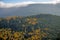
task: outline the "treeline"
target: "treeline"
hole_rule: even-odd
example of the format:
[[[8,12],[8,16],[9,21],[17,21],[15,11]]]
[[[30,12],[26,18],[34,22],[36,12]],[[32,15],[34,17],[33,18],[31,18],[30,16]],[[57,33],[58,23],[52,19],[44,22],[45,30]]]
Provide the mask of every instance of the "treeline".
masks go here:
[[[2,18],[0,18],[0,30],[1,36],[0,34],[0,39],[4,40],[56,40],[60,38],[58,35],[60,35],[59,32],[60,34],[60,16],[58,16],[47,14],[42,14],[38,15],[29,16],[25,17],[17,16]],[[12,38],[13,39],[11,39],[11,38]]]

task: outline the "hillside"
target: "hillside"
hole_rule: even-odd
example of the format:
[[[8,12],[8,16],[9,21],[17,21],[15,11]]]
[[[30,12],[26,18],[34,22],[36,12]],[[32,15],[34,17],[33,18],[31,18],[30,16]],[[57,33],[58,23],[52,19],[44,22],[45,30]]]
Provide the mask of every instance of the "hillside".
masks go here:
[[[53,5],[55,4],[29,4],[28,6],[22,7],[17,7],[5,8],[0,8],[0,17],[15,16],[28,16],[33,15],[40,14],[44,13],[42,14],[46,14],[50,13],[48,14],[59,15],[60,17],[60,10],[59,12],[60,8],[60,3],[58,4]]]
[[[40,33],[38,33],[38,35],[40,35],[41,36],[41,34],[40,33],[42,33],[43,36],[42,37],[40,37],[40,39],[37,39],[37,40],[40,40],[41,39],[42,40],[43,39],[49,40],[50,38],[51,40],[55,40],[57,38],[58,33],[60,33],[60,16],[52,15],[51,14],[39,14],[39,15],[32,15],[32,16],[22,17],[22,16],[12,16],[12,17],[0,18],[0,32],[3,31],[2,33],[4,32],[4,29],[5,31],[9,32],[9,27],[11,29],[12,32],[11,33],[15,33],[15,32],[24,32],[25,34],[23,36],[25,35],[25,39],[27,37],[27,40],[28,40],[29,36],[28,33],[32,32],[35,35],[34,33],[36,30],[39,32],[40,32]],[[30,36],[32,36],[31,33]],[[15,32],[12,31],[15,31]],[[44,33],[46,33],[44,34]],[[41,39],[41,38],[43,38]],[[21,40],[23,40],[21,39]],[[37,34],[36,34],[37,35]],[[26,35],[27,35],[27,36]],[[35,37],[35,36],[34,36]],[[31,40],[31,39],[30,40]]]

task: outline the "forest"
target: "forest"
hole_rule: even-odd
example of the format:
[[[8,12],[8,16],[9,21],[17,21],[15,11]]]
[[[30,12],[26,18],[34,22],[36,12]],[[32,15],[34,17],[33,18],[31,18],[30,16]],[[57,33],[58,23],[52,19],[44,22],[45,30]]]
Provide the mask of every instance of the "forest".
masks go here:
[[[27,17],[22,16],[24,17],[20,16],[11,16],[4,18],[0,18],[0,40],[60,40],[60,16],[53,15],[49,14],[39,14],[39,15],[25,16]]]

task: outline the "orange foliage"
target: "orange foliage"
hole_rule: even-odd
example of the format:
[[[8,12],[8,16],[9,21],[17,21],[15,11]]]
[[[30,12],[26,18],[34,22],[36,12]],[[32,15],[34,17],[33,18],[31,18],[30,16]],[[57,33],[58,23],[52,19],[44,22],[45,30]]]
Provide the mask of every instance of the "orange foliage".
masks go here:
[[[44,28],[44,30],[48,30],[48,28]]]

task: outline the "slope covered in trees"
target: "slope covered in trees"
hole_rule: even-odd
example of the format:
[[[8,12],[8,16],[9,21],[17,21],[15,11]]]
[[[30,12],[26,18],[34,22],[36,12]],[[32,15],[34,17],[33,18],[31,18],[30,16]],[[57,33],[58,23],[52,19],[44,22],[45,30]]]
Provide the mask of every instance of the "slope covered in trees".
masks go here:
[[[21,16],[13,16],[13,17],[0,18],[0,34],[2,34],[0,35],[0,39],[2,38],[2,39],[5,39],[6,40],[6,39],[9,39],[10,40],[11,39],[11,40],[14,39],[15,40],[16,39],[16,40],[56,40],[57,37],[60,38],[57,35],[60,33],[60,16],[56,16],[56,15],[50,15],[50,14],[39,14],[39,15],[32,15],[33,16],[21,17]],[[11,37],[11,36],[13,36]],[[11,38],[13,38],[11,39]]]

